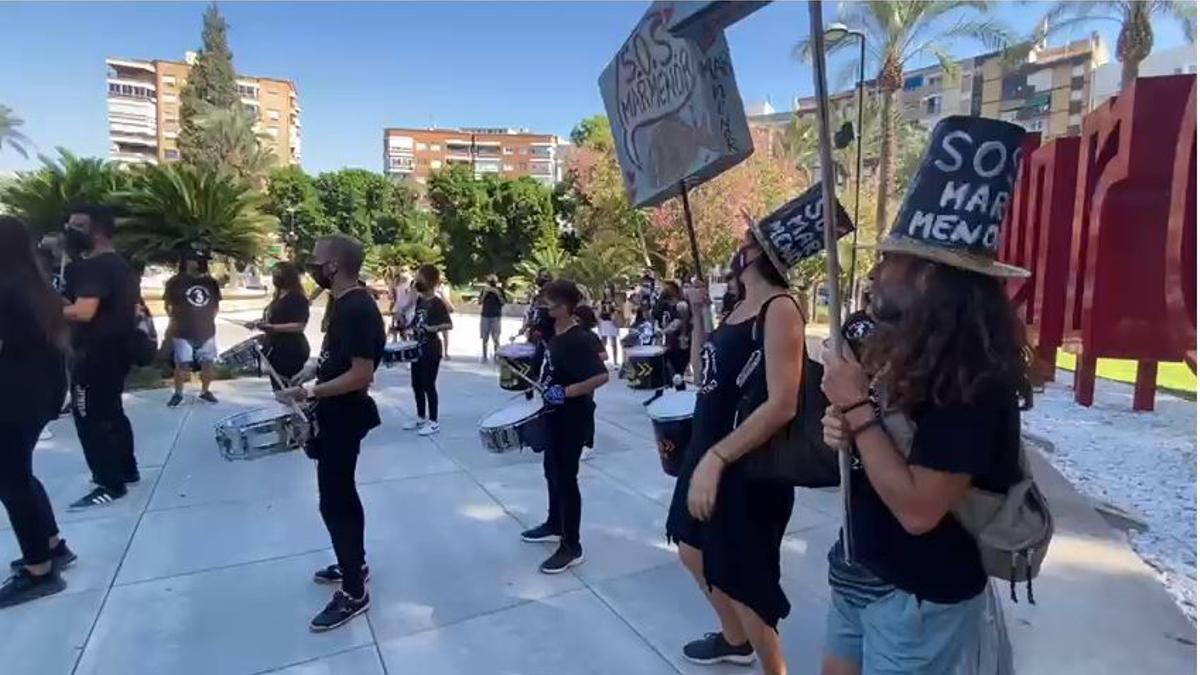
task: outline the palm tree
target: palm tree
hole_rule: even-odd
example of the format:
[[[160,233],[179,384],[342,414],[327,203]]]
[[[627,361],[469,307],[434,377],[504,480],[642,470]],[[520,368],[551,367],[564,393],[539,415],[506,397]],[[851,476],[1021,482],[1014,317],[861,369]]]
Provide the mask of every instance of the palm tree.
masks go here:
[[[26,222],[32,232],[38,235],[57,230],[66,222],[72,208],[81,204],[95,204],[112,203],[115,193],[125,185],[127,175],[109,163],[96,158],[81,158],[60,147],[58,160],[41,156],[43,166],[39,169],[18,174],[17,178],[0,187],[0,202]]]
[[[903,85],[903,70],[916,59],[935,57],[946,72],[953,74],[958,66],[944,47],[960,39],[974,40],[991,49],[1003,49],[1013,42],[1009,31],[1001,24],[985,19],[969,20],[961,16],[968,11],[983,16],[991,10],[990,2],[955,0],[907,0],[845,3],[839,21],[866,34],[868,68],[877,70],[876,85],[881,100],[880,113],[882,132],[880,144],[878,182],[880,195],[889,195],[896,155],[896,95]],[[809,37],[796,45],[793,54],[800,59],[810,59],[813,45]],[[885,223],[890,199],[880,198],[877,203],[875,223]],[[844,39],[826,45],[829,52],[858,46],[856,41]],[[946,21],[953,15],[959,15],[953,24]],[[879,227],[876,236],[881,238],[884,228]]]
[[[0,103],[0,151],[6,145],[11,148],[23,157],[28,157],[26,146],[31,144],[30,139],[17,129],[25,123],[18,117],[12,109]]]
[[[200,170],[183,164],[170,164],[161,166],[145,166],[138,169],[131,188],[119,195],[130,215],[118,224],[117,235],[122,247],[135,258],[146,262],[177,263],[182,255],[193,251],[226,256],[242,262],[251,261],[261,253],[266,235],[278,225],[276,219],[262,211],[265,198],[261,193],[227,173]]]
[[[278,162],[278,156],[270,147],[273,140],[268,134],[258,132],[256,120],[252,113],[238,106],[230,108],[209,108],[199,116],[196,122],[202,136],[205,152],[202,158],[193,163],[204,169],[232,171],[236,176],[263,188],[268,175]]]
[[[1155,15],[1166,15],[1177,21],[1189,42],[1195,42],[1196,6],[1195,0],[1105,0],[1085,2],[1065,1],[1057,2],[1044,17],[1033,41],[1038,44],[1048,36],[1087,24],[1106,21],[1119,23],[1121,27],[1118,36],[1116,51],[1117,58],[1122,64],[1121,87],[1127,87],[1137,78],[1140,63],[1152,52],[1153,42],[1152,20]]]

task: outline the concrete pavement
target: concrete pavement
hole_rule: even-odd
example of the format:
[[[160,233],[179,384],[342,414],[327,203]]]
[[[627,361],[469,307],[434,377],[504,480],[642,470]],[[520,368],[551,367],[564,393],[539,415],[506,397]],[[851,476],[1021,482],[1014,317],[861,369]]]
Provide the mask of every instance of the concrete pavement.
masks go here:
[[[365,440],[358,476],[365,508],[373,606],[366,618],[327,634],[311,634],[306,623],[328,598],[329,588],[313,585],[310,573],[333,560],[317,508],[314,467],[298,452],[238,464],[223,461],[214,445],[213,426],[220,417],[270,401],[266,380],[246,379],[214,385],[222,403],[210,406],[193,398],[175,410],[165,408],[166,389],[128,395],[143,479],[126,499],[96,511],[69,514],[64,507],[88,488],[87,472],[69,419],[58,420],[34,460],[79,562],[64,574],[70,586],[64,594],[0,612],[0,673],[7,675],[248,675],[271,672],[291,675],[409,673],[425,675],[737,673],[746,669],[697,667],[682,660],[679,646],[715,626],[710,611],[665,540],[663,526],[673,482],[659,469],[652,431],[640,402],[645,397],[616,380],[598,394],[597,455],[581,469],[585,565],[553,578],[536,572],[550,547],[521,543],[518,532],[541,521],[546,503],[539,457],[530,453],[490,454],[480,448],[476,420],[506,401],[493,366],[479,364],[475,317],[457,316],[450,361],[441,368],[442,434],[424,439],[399,429],[412,412],[407,367],[380,370],[375,391],[385,422]],[[1178,612],[1149,570],[1062,479],[1039,460],[1037,469],[1058,517],[1059,532],[1036,588],[1037,606],[1005,604],[1021,673],[1189,673],[1195,670],[1194,626]],[[833,492],[800,490],[784,548],[784,584],[794,609],[780,627],[794,673],[817,673],[826,607],[825,552],[836,534],[838,501]],[[14,538],[0,531],[0,561],[18,555]],[[240,338],[232,324],[223,324],[225,347]]]

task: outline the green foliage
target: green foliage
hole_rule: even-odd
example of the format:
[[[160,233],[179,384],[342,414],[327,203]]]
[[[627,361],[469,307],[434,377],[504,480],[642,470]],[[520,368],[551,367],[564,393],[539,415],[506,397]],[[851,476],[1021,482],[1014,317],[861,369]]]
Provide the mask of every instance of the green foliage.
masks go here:
[[[188,165],[172,164],[161,166],[146,166],[136,171],[131,189],[118,195],[131,215],[118,225],[118,244],[134,258],[149,263],[176,263],[183,254],[192,251],[227,256],[243,263],[251,261],[262,253],[265,236],[277,225],[276,219],[262,211],[265,199],[261,193],[226,174],[202,171]]]
[[[271,173],[267,183],[264,211],[277,219],[280,239],[291,247],[299,259],[304,259],[318,237],[335,231],[324,211],[318,196],[314,179],[297,166],[289,166],[278,169]]]
[[[271,147],[271,136],[255,132],[256,118],[252,113],[239,105],[227,109],[209,108],[204,112],[197,114],[193,121],[199,132],[197,137],[203,148],[202,152],[195,154],[188,163],[208,171],[223,171],[260,187],[272,168],[279,163],[279,156]]]
[[[614,148],[614,141],[609,121],[605,115],[599,114],[584,119],[571,130],[570,137],[571,141],[575,146],[592,150],[604,151]]]
[[[543,250],[559,250],[551,191],[532,179],[500,180],[494,177],[476,178],[468,168],[455,166],[435,173],[429,180],[428,200],[437,219],[445,253],[446,275],[452,283],[460,284],[494,273],[505,279],[513,274],[519,261],[526,260],[537,247]]]
[[[200,120],[205,115],[215,110],[230,110],[241,105],[237,89],[233,58],[227,39],[228,26],[214,1],[207,9],[203,19],[202,44],[181,93],[179,149],[183,161],[198,166],[215,167],[220,165],[222,157],[206,135]]]
[[[69,216],[72,207],[82,204],[109,204],[114,202],[114,194],[126,184],[128,176],[111,164],[97,158],[81,158],[59,147],[59,157],[53,160],[42,155],[43,166],[37,170],[21,173],[13,180],[0,187],[0,202],[9,211],[23,220],[36,236],[61,229]]]
[[[24,157],[28,156],[27,146],[31,144],[31,140],[20,131],[19,127],[23,126],[24,122],[12,109],[0,103],[0,151],[6,146]]]
[[[314,184],[322,208],[334,230],[351,235],[368,245],[375,243],[392,243],[398,234],[397,225],[394,217],[413,207],[415,200],[412,190],[406,185],[393,182],[381,174],[361,169],[344,169],[338,171],[319,174]]]

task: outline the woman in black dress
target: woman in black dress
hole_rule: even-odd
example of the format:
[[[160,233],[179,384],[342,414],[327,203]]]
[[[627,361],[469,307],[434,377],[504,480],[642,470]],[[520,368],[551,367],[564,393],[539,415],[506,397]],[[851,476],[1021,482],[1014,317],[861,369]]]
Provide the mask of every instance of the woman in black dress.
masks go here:
[[[0,607],[6,607],[61,592],[67,586],[58,572],[76,559],[59,534],[52,508],[43,487],[33,473],[33,450],[46,423],[58,416],[66,391],[65,354],[68,330],[63,315],[63,302],[39,267],[31,240],[23,223],[13,217],[0,217],[0,316],[0,403],[0,501],[6,510],[23,557],[12,563],[13,574],[0,587]]]
[[[265,334],[265,347],[267,359],[271,366],[285,381],[289,381],[303,369],[310,355],[310,346],[304,333],[309,316],[309,303],[301,284],[299,268],[291,262],[279,262],[273,269],[274,297],[265,312],[265,320],[258,326]],[[280,386],[272,380],[272,387],[277,390]]]
[[[680,558],[702,587],[721,624],[721,630],[685,645],[683,652],[690,661],[706,664],[725,662],[751,664],[757,653],[767,674],[785,673],[786,669],[776,624],[791,611],[780,584],[780,545],[792,510],[794,495],[790,485],[748,479],[738,459],[759,447],[795,416],[802,369],[804,324],[799,307],[787,292],[787,281],[748,233],[732,264],[745,292],[742,300],[704,346],[701,378],[693,420],[692,440],[677,482],[667,521],[667,537],[678,544]],[[742,420],[735,419],[743,391],[762,384],[764,378],[769,398]],[[765,305],[762,343],[765,354],[757,367],[745,368],[760,346],[754,328]],[[749,370],[749,377],[738,385],[742,370]]]

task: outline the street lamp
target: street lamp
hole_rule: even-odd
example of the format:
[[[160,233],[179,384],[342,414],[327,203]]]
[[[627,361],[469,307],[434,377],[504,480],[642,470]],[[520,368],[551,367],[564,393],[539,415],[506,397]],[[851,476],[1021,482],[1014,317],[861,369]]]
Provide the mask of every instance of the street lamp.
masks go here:
[[[862,164],[862,147],[865,83],[866,36],[864,32],[850,28],[842,22],[836,22],[829,25],[824,32],[824,38],[831,46],[850,37],[859,39],[860,47],[859,76],[857,85],[858,95],[856,146],[856,160],[854,214],[855,229],[852,234],[852,246],[850,254],[850,271],[849,288],[851,296],[850,305],[852,310],[858,308],[858,295],[855,285],[857,247],[859,223]],[[880,222],[876,227],[883,227]]]
[[[294,261],[296,252],[295,249],[297,241],[297,235],[295,231],[294,215],[298,208],[294,205],[290,205],[284,209],[288,215],[288,229],[286,237],[286,241],[289,255],[289,260]]]

